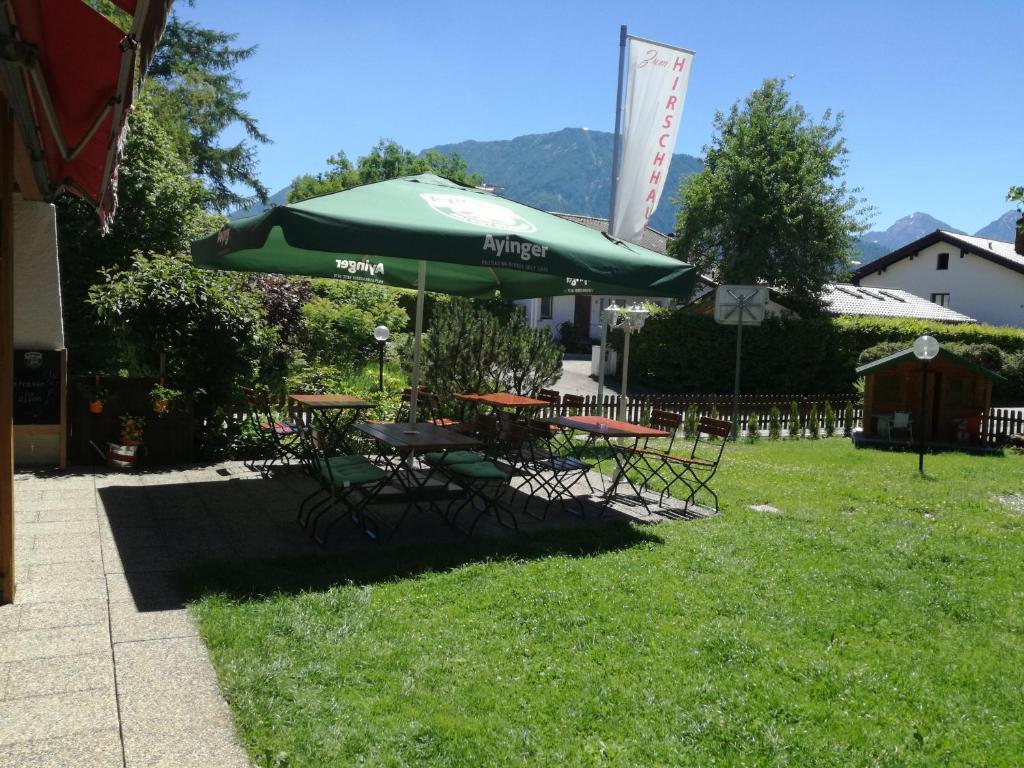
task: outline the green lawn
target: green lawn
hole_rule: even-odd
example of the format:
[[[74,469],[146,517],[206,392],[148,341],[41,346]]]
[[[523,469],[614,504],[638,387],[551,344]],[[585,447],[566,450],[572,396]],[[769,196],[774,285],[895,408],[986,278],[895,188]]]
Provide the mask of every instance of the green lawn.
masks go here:
[[[211,570],[194,574],[195,610],[246,746],[260,766],[393,766],[1020,765],[1024,754],[1024,514],[995,499],[1024,491],[1024,457],[927,456],[925,479],[916,475],[917,455],[853,449],[845,439],[729,445],[718,484],[724,514],[711,519],[643,527],[622,525],[492,544],[476,541],[432,552],[373,553],[362,560],[290,563],[246,572]],[[752,512],[747,504],[773,504],[780,513]]]

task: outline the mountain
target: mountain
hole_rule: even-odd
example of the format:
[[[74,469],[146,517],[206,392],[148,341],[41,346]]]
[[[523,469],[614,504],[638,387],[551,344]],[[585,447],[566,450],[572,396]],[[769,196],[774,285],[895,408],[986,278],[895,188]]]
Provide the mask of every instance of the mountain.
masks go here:
[[[860,262],[865,263],[872,261],[938,229],[967,234],[925,213],[917,212],[899,219],[885,231],[870,231],[861,237],[859,243],[861,253]]]
[[[1015,242],[1016,222],[1021,217],[1021,213],[1016,210],[1010,210],[997,219],[976,232],[975,236],[1010,242]]]
[[[228,218],[232,220],[242,218],[260,213],[275,205],[283,205],[287,203],[287,199],[291,189],[291,184],[269,196],[267,204],[256,202],[245,208],[233,211],[228,214]]]
[[[545,210],[599,217],[608,216],[613,133],[578,128],[567,128],[551,133],[527,135],[500,141],[469,141],[432,147],[442,154],[457,152],[471,170],[483,176],[487,184],[496,186],[502,196]],[[661,200],[648,225],[666,234],[674,230],[676,206],[670,200],[677,196],[681,178],[701,169],[701,161],[689,155],[675,154],[672,160]]]
[[[900,219],[885,231],[871,231],[861,237],[858,244],[860,255],[859,259],[862,264],[867,263],[883,256],[938,229],[960,234],[966,233],[925,213],[917,212]],[[1020,215],[1017,211],[1011,210],[976,232],[975,236],[1010,242],[1014,242],[1016,222]]]

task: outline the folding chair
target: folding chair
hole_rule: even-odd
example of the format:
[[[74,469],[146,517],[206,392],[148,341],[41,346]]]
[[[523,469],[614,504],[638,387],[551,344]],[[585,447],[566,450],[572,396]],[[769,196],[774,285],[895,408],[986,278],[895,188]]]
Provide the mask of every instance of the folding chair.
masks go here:
[[[248,419],[253,428],[259,436],[264,454],[264,460],[259,471],[266,474],[273,465],[283,461],[289,463],[298,457],[296,450],[298,446],[299,432],[294,424],[276,419],[271,406],[269,394],[266,390],[243,387],[242,391],[249,409]],[[247,465],[252,469],[256,469],[256,460]]]
[[[586,475],[593,466],[574,456],[561,456],[554,443],[560,433],[552,433],[549,423],[539,420],[530,420],[526,426],[526,439],[519,450],[523,460],[519,470],[531,495],[540,494],[546,499],[541,515],[533,515],[529,511],[529,499],[524,505],[524,511],[539,519],[544,519],[551,505],[560,501],[565,508],[567,502],[575,502],[579,510],[579,516],[584,516],[585,510],[583,504],[573,493],[573,486],[581,479],[585,480],[592,494],[593,490]]]
[[[468,507],[478,511],[467,531],[470,535],[479,521],[488,512],[493,513],[498,524],[517,529],[518,523],[509,506],[503,504],[501,499],[513,476],[511,469],[470,451],[427,452],[423,458],[428,465],[435,467],[467,492],[465,500],[448,513],[448,522],[454,527],[461,512]],[[502,512],[506,512],[511,522],[510,526],[503,521]]]
[[[642,447],[638,442],[632,446],[615,446],[619,466],[611,492],[614,493],[615,485],[622,479],[626,479],[636,493],[636,485],[646,488],[652,478],[657,476],[657,471],[645,458],[649,456],[656,461],[664,456],[671,454],[676,442],[683,419],[682,415],[671,411],[652,410],[649,421],[649,426],[669,433],[668,444],[663,450],[654,450],[650,448],[650,441],[657,438],[643,438]],[[641,477],[639,483],[633,484],[627,473],[634,469]]]
[[[909,442],[913,442],[913,433],[912,429],[913,423],[911,412],[894,412],[890,420],[889,429],[889,435],[891,439],[895,439],[897,431],[903,432],[906,436]]]
[[[322,432],[312,426],[309,430],[310,458],[313,477],[319,484],[321,491],[328,497],[310,509],[303,520],[300,513],[300,524],[310,528],[314,540],[321,545],[326,544],[330,532],[346,515],[371,538],[379,539],[379,529],[375,521],[365,515],[364,511],[387,482],[390,473],[372,464],[366,457],[355,455],[329,455]],[[326,525],[322,535],[317,535],[318,522],[330,511],[340,504],[347,514],[336,518]],[[313,511],[319,509],[314,518]]]
[[[690,491],[684,500],[687,510],[700,491],[706,491],[714,501],[713,511],[719,512],[719,503],[717,495],[709,485],[717,470],[727,440],[731,434],[732,422],[703,416],[699,421],[698,431],[688,457],[677,457],[669,453],[644,449],[620,447],[616,450],[638,457],[635,461],[631,459],[627,466],[641,470],[643,481],[639,489],[626,474],[622,473],[650,513],[647,501],[640,491],[645,488],[654,477],[660,478],[664,484],[659,496],[659,507],[677,483],[681,483]]]

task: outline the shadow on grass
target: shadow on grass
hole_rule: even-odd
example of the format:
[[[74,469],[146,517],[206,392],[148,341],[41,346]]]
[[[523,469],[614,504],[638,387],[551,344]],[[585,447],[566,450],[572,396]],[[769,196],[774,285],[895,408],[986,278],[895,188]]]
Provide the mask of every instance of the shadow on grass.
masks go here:
[[[541,531],[500,539],[468,539],[456,542],[412,544],[338,553],[328,556],[312,556],[240,563],[207,563],[181,571],[181,578],[187,600],[191,602],[209,594],[221,594],[236,600],[260,600],[273,595],[325,590],[338,585],[366,585],[417,577],[426,573],[447,571],[468,564],[501,561],[522,562],[556,556],[589,557],[642,545],[653,546],[663,544],[663,538],[622,520],[598,527]]]

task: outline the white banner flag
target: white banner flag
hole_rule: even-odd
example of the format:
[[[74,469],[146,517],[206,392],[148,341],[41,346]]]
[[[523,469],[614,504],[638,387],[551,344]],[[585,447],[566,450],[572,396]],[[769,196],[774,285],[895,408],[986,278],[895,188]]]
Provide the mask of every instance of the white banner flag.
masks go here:
[[[648,220],[658,205],[668,172],[676,140],[694,54],[690,51],[670,47],[629,36],[628,43],[626,96],[624,100],[620,166],[613,204],[613,219],[609,233],[622,240],[639,243]]]

